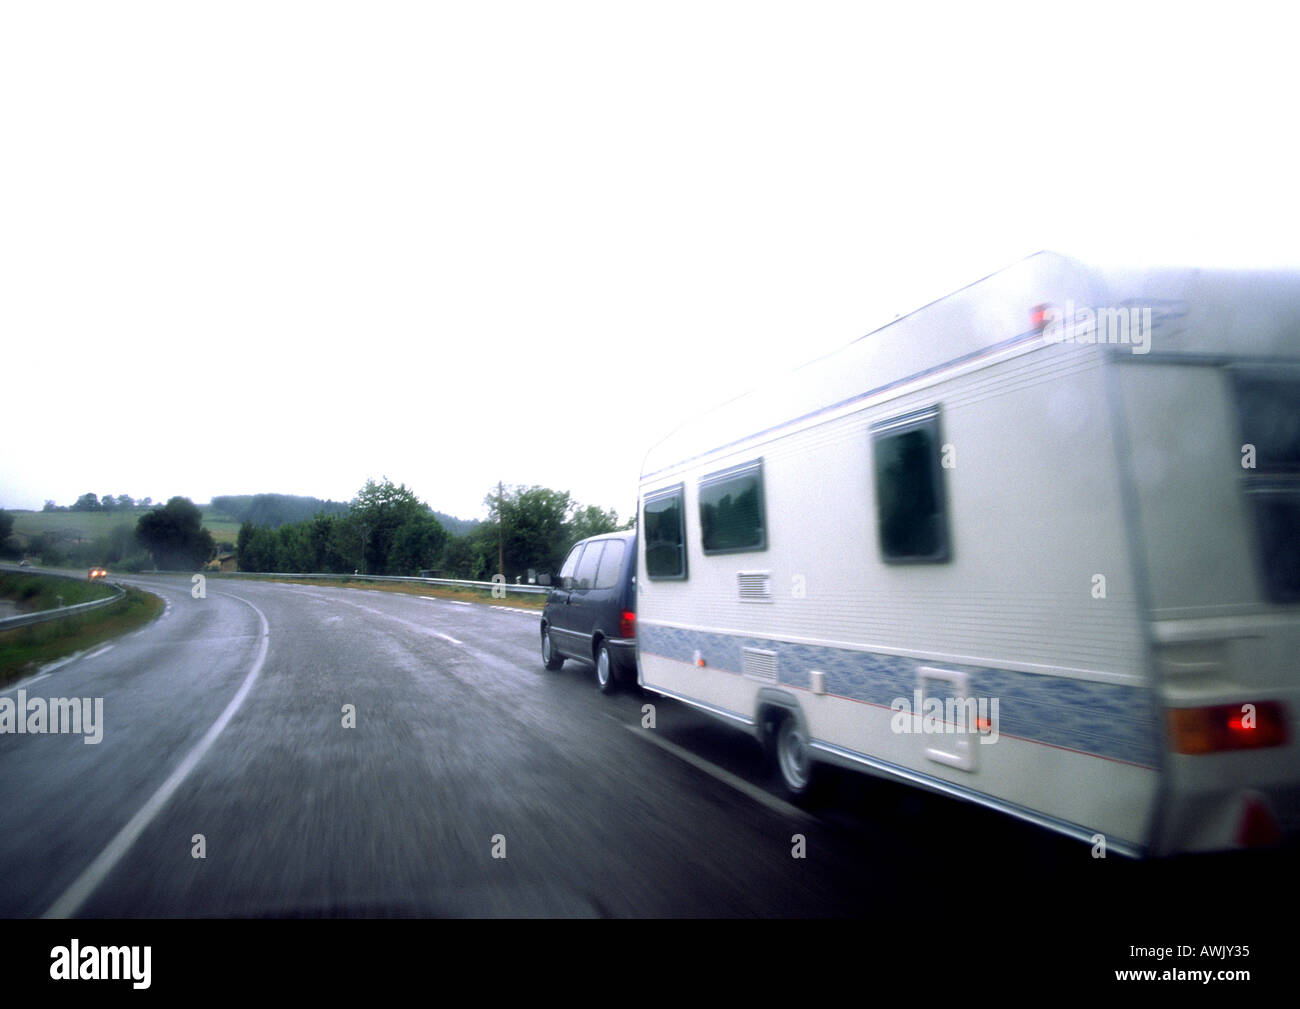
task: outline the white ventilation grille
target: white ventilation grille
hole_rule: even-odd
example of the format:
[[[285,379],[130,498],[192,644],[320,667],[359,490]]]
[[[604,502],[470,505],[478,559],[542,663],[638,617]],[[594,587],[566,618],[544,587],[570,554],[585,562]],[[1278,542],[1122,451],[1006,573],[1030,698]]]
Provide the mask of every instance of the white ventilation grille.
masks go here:
[[[771,593],[771,581],[769,572],[737,572],[739,600],[744,601],[770,602],[772,598]]]
[[[742,672],[744,676],[770,683],[778,683],[777,668],[777,653],[773,651],[747,647],[742,647]]]

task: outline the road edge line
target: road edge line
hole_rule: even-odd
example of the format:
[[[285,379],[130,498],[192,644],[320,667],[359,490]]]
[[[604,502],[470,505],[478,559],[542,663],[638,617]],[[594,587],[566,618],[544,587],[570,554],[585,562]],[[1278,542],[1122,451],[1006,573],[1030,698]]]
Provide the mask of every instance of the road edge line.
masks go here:
[[[226,593],[218,593],[245,603],[258,614],[261,626],[259,651],[251,669],[230,701],[217,719],[171,774],[86,868],[41,917],[47,919],[71,918],[108,876],[205,755],[217,738],[244,703],[261,671],[269,646],[269,624],[263,612],[248,600]]]

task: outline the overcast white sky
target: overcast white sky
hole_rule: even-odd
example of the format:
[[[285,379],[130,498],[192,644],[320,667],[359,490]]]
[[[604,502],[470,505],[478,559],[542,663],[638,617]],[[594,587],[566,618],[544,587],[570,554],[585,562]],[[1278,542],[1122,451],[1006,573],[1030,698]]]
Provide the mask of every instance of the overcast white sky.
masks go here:
[[[35,508],[90,492],[155,497],[281,492],[349,500],[369,476],[405,482],[436,509],[471,518],[494,483],[545,485],[630,516],[644,451],[681,420],[1042,247],[1090,259],[1300,267],[1294,19],[1284,6],[1031,5],[656,3],[6,3],[0,13],[0,508]]]

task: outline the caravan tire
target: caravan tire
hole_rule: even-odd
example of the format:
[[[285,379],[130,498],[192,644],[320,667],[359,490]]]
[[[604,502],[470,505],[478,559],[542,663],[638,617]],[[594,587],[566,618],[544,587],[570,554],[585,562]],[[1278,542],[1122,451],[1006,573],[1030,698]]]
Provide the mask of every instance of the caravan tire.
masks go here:
[[[779,783],[787,798],[798,804],[806,803],[813,794],[817,766],[811,755],[808,736],[799,718],[792,713],[783,717],[776,729],[773,747],[773,756]]]

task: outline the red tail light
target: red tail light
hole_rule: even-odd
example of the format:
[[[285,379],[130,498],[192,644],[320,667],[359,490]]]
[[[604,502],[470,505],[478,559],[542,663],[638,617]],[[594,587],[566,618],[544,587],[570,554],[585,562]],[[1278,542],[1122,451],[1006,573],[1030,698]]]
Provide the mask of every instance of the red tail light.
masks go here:
[[[631,638],[635,637],[635,613],[630,611],[625,611],[621,614],[620,623],[620,636],[623,638]]]
[[[1285,708],[1279,702],[1263,701],[1258,703],[1192,708],[1173,708],[1166,711],[1171,749],[1177,753],[1193,755],[1235,750],[1253,749],[1285,745],[1289,739]]]

